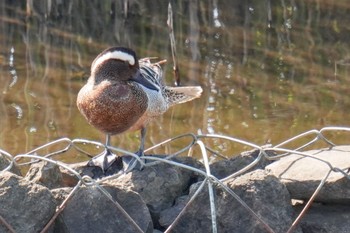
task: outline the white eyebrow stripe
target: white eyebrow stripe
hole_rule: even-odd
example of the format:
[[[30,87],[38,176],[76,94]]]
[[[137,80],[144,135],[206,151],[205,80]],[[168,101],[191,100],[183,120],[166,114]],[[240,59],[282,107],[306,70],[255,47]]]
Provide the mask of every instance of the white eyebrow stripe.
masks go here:
[[[98,66],[107,60],[112,59],[117,59],[123,61],[127,61],[130,65],[134,65],[135,64],[135,60],[133,56],[125,52],[119,51],[111,51],[113,52],[108,52],[98,58],[93,63],[91,69],[91,71],[94,71],[96,68]]]

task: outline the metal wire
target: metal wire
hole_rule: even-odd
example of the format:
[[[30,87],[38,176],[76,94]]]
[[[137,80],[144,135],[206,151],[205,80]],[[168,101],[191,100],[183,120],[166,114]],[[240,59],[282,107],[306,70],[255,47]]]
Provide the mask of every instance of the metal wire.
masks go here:
[[[350,128],[344,127],[326,127],[319,130],[314,129],[300,134],[276,145],[260,146],[247,141],[228,136],[212,134],[203,135],[185,134],[166,140],[145,150],[145,152],[153,150],[179,139],[188,137],[190,140],[188,144],[174,153],[162,158],[147,155],[139,157],[134,153],[116,147],[108,146],[108,149],[119,154],[124,155],[132,156],[145,167],[152,166],[160,163],[164,163],[191,171],[195,172],[204,178],[200,186],[190,198],[186,205],[165,232],[170,232],[182,218],[186,210],[193,207],[193,203],[200,193],[205,191],[204,187],[207,186],[211,218],[212,232],[217,233],[217,212],[215,204],[215,188],[220,188],[230,195],[255,219],[269,232],[274,232],[272,228],[231,189],[224,183],[227,181],[244,173],[258,164],[264,158],[271,160],[276,160],[290,154],[294,154],[313,159],[321,162],[328,166],[329,169],[308,201],[303,209],[289,228],[288,233],[292,232],[302,219],[318,194],[323,187],[332,171],[337,172],[350,180],[350,176],[346,170],[334,166],[329,162],[319,158],[302,150],[309,146],[321,141],[326,143],[331,148],[338,145],[324,135],[329,132],[350,132]],[[97,187],[103,195],[107,197],[122,214],[122,217],[135,228],[139,232],[143,232],[137,224],[127,213],[117,201],[113,199],[104,187],[99,184],[111,179],[117,179],[125,174],[119,173],[99,179],[93,179],[87,176],[82,176],[67,164],[52,158],[56,155],[65,153],[71,150],[75,150],[90,157],[94,156],[80,146],[87,145],[98,147],[105,148],[105,145],[101,143],[84,139],[76,139],[62,138],[36,148],[24,154],[19,154],[14,156],[4,150],[0,149],[0,156],[9,161],[9,165],[3,169],[0,173],[11,169],[14,165],[21,166],[27,165],[41,161],[54,164],[65,169],[77,178],[78,182],[63,202],[57,209],[54,215],[41,232],[45,232],[51,227],[55,220],[68,204],[71,197],[75,194],[79,187],[86,186],[90,186]],[[219,179],[211,174],[209,163],[209,158],[207,151],[215,154],[219,157],[223,158],[227,157],[212,149],[206,144],[203,139],[220,139],[250,147],[259,151],[258,155],[251,163],[237,171],[221,179]],[[177,162],[171,159],[187,152],[187,156],[191,156],[197,146],[201,154],[204,170]],[[298,140],[303,139],[313,136],[310,140],[294,149],[288,149],[284,148],[287,144],[294,143]],[[12,226],[0,215],[0,223],[11,232],[15,232]],[[38,155],[41,151],[49,149],[58,145],[60,149],[52,150],[48,153]],[[30,159],[32,161],[19,163],[22,158]],[[278,155],[272,155],[268,152],[273,152]]]

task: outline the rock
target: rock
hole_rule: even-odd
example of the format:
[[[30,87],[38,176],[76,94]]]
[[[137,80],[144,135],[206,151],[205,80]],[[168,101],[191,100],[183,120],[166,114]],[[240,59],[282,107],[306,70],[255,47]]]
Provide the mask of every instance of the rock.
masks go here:
[[[48,162],[44,161],[40,161],[31,165],[25,177],[27,180],[42,184],[43,185],[50,189],[61,187],[63,186],[63,182],[62,175],[60,171],[59,166],[53,163]]]
[[[0,216],[4,218],[7,223],[17,232],[21,232],[25,233],[30,232],[40,232],[53,216],[56,209],[56,203],[50,191],[45,187],[26,180],[10,172],[0,172]],[[0,224],[0,232],[8,232],[4,226],[5,225]]]
[[[58,207],[59,206],[62,204],[62,203],[67,197],[72,190],[74,188],[69,187],[65,187],[63,188],[59,188],[50,190],[52,194],[56,201]]]
[[[318,205],[313,204],[306,214],[302,219],[300,224],[303,231],[303,233],[346,233],[350,232],[350,205]]]
[[[306,200],[310,198],[315,191],[317,187],[328,172],[330,168],[326,163],[319,160],[295,154],[291,154],[273,163],[266,167],[267,170],[272,172],[276,176],[285,184],[290,193],[292,198]],[[348,179],[342,174],[338,172],[331,172],[331,173],[320,192],[315,199],[316,202],[331,203],[350,203],[350,180]],[[331,149],[310,150],[304,152],[316,158],[320,159],[329,163],[333,166],[345,170],[350,168],[350,146],[336,146]]]
[[[165,228],[169,226],[170,224],[174,222],[175,218],[178,216],[181,211],[185,206],[189,200],[190,199],[189,195],[183,195],[185,196],[181,196],[176,199],[174,206],[171,207],[160,212],[159,224],[163,227]]]
[[[88,162],[86,161],[67,165],[71,168],[76,171],[82,176],[86,175],[94,179],[98,179],[101,178],[118,173],[122,167],[121,166],[121,160],[119,159],[113,163],[108,169],[105,173],[104,173],[100,167],[92,166],[87,166]],[[78,179],[73,173],[66,169],[62,167],[60,167],[60,173],[61,171],[64,186],[68,187],[72,187],[76,186],[79,180]]]
[[[7,168],[8,167],[10,163],[10,159],[8,157],[1,153],[1,150],[0,153],[0,172]],[[20,170],[16,164],[13,164],[13,165],[10,169],[9,171],[17,175],[21,176],[21,174]]]
[[[142,171],[135,170],[117,179],[105,181],[108,185],[119,187],[128,187],[132,190],[140,194],[140,195],[147,205],[151,213],[154,224],[157,225],[160,213],[162,211],[172,206],[176,198],[188,192],[189,187],[192,183],[197,181],[197,175],[192,171],[176,166],[164,163],[160,163],[150,167],[145,167]],[[196,167],[201,167],[195,159],[188,157],[183,158],[179,158],[173,159],[179,162]]]
[[[108,176],[113,175],[117,173],[121,170],[122,170],[122,161],[121,157],[117,157],[117,158],[104,173],[101,168],[96,166],[87,166],[87,162],[76,164],[71,165],[71,167],[80,173],[82,176],[85,175],[89,176],[94,179],[99,179]]]
[[[68,166],[78,172],[81,176],[87,175],[94,179],[98,179],[113,175],[119,172],[122,168],[122,163],[121,158],[117,159],[105,173],[102,172],[101,168],[92,166],[93,167],[87,166],[87,162],[83,162],[71,164]],[[76,176],[69,171],[63,168],[60,168],[62,174],[64,186],[73,187],[77,184],[79,180],[76,177]],[[192,166],[199,169],[203,168],[202,164],[198,161],[197,160],[190,157],[178,157],[170,159],[174,161]],[[162,158],[166,156],[158,155],[153,155]]]
[[[163,232],[156,229],[155,230],[154,228],[153,233],[163,233]]]
[[[225,184],[231,189],[258,215],[277,233],[282,232],[286,232],[293,222],[293,210],[290,204],[290,199],[288,191],[285,187],[276,177],[261,170],[257,170],[229,180]],[[215,203],[217,214],[217,224],[218,232],[266,232],[262,224],[252,217],[252,215],[229,194],[221,188],[217,187],[214,192],[215,198]],[[177,224],[175,224],[171,232],[212,232],[212,227],[209,203],[208,188],[206,186],[186,210],[186,211]],[[299,227],[293,232],[301,232]],[[199,186],[197,183],[195,186]]]
[[[79,181],[79,180],[73,173],[66,169],[62,167],[60,167],[60,171],[62,176],[63,187],[72,187],[76,186]],[[72,169],[76,171],[80,174],[81,174],[81,170],[85,168],[83,167],[87,167],[87,162],[82,162],[78,163],[70,164],[68,166]]]
[[[55,227],[57,232],[82,232],[86,233],[93,232],[120,232],[123,228],[122,232],[139,232],[128,220],[111,200],[95,186],[90,186],[88,187],[80,187],[68,201],[66,206],[60,215]],[[149,233],[153,231],[153,226],[150,214],[146,205],[138,194],[130,190],[120,188],[111,186],[104,186],[113,199],[118,202],[143,231]],[[58,195],[63,195],[70,192],[66,187],[64,190],[57,189],[53,191]]]
[[[236,156],[227,160],[222,160],[215,162],[214,163],[210,165],[211,170],[211,174],[215,176],[216,178],[221,179],[230,175],[236,172],[250,164],[259,156],[259,150],[253,150],[251,151],[244,152],[237,156]],[[258,162],[257,164],[253,166],[251,170],[245,171],[247,172],[252,170],[253,169],[264,169],[267,165],[271,163],[271,161],[266,159],[265,157],[262,157]],[[269,151],[270,155],[273,156],[273,152]]]

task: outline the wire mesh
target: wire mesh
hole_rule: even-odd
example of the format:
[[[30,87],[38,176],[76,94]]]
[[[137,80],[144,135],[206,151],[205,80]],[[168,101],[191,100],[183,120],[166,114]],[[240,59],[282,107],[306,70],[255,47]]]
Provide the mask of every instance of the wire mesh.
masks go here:
[[[237,201],[241,206],[245,208],[250,215],[259,222],[262,227],[268,232],[275,232],[272,228],[251,208],[232,189],[227,186],[224,182],[240,175],[252,168],[263,158],[270,160],[277,160],[288,155],[293,154],[311,158],[322,162],[328,166],[328,171],[320,182],[310,198],[298,216],[297,216],[287,232],[292,232],[300,222],[329,177],[332,171],[340,173],[349,180],[350,176],[346,170],[334,166],[329,162],[302,151],[305,148],[313,145],[317,142],[323,142],[331,148],[337,145],[333,140],[325,135],[328,133],[350,132],[350,128],[344,127],[326,127],[319,130],[312,130],[302,133],[283,142],[277,145],[268,145],[260,146],[247,141],[228,136],[212,134],[199,134],[201,135],[187,134],[181,135],[164,141],[145,150],[146,152],[165,145],[175,140],[186,137],[191,138],[190,143],[174,153],[164,158],[150,156],[146,156],[139,157],[135,154],[120,148],[109,146],[108,148],[112,151],[135,157],[142,165],[146,167],[161,163],[165,163],[195,172],[203,177],[203,181],[182,210],[175,219],[164,232],[170,232],[182,217],[184,213],[203,190],[207,187],[209,195],[209,200],[211,212],[211,217],[212,233],[218,232],[217,221],[217,210],[215,204],[215,198],[214,191],[215,187],[220,187]],[[68,204],[70,199],[77,191],[79,187],[86,186],[94,186],[113,203],[116,208],[120,210],[125,220],[136,228],[138,232],[143,232],[134,220],[112,196],[108,192],[101,184],[106,180],[115,179],[125,174],[119,173],[100,179],[94,179],[85,175],[83,176],[73,169],[67,164],[52,158],[54,155],[63,154],[74,149],[91,157],[92,155],[80,146],[85,144],[104,147],[102,143],[97,142],[84,139],[76,139],[62,138],[36,148],[24,154],[19,154],[14,156],[4,150],[0,149],[0,156],[10,161],[9,165],[0,172],[7,171],[11,169],[15,164],[22,166],[40,161],[44,161],[55,164],[67,170],[79,180],[76,185],[58,208],[50,220],[41,232],[47,232],[56,219]],[[209,157],[207,152],[216,153],[214,149],[205,144],[205,139],[214,139],[212,138],[227,140],[233,143],[238,143],[259,151],[258,155],[255,160],[238,171],[220,179],[212,175],[209,163]],[[197,146],[201,154],[204,166],[204,170],[202,170],[170,159],[185,153],[190,157]],[[287,145],[311,136],[305,144],[297,146],[295,149],[286,149]],[[44,149],[50,148],[56,145],[61,145],[60,149],[46,153],[43,157],[37,154]],[[12,226],[0,215],[0,223],[7,228],[9,232],[15,232]],[[32,160],[29,162],[18,163],[23,157]],[[270,152],[275,152],[272,156]]]

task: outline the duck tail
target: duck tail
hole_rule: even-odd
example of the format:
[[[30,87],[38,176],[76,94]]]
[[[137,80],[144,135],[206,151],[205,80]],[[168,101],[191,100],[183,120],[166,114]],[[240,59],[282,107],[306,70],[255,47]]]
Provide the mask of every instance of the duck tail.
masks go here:
[[[200,86],[183,86],[179,87],[166,87],[165,90],[165,94],[167,101],[170,106],[187,102],[200,97],[203,90]]]

